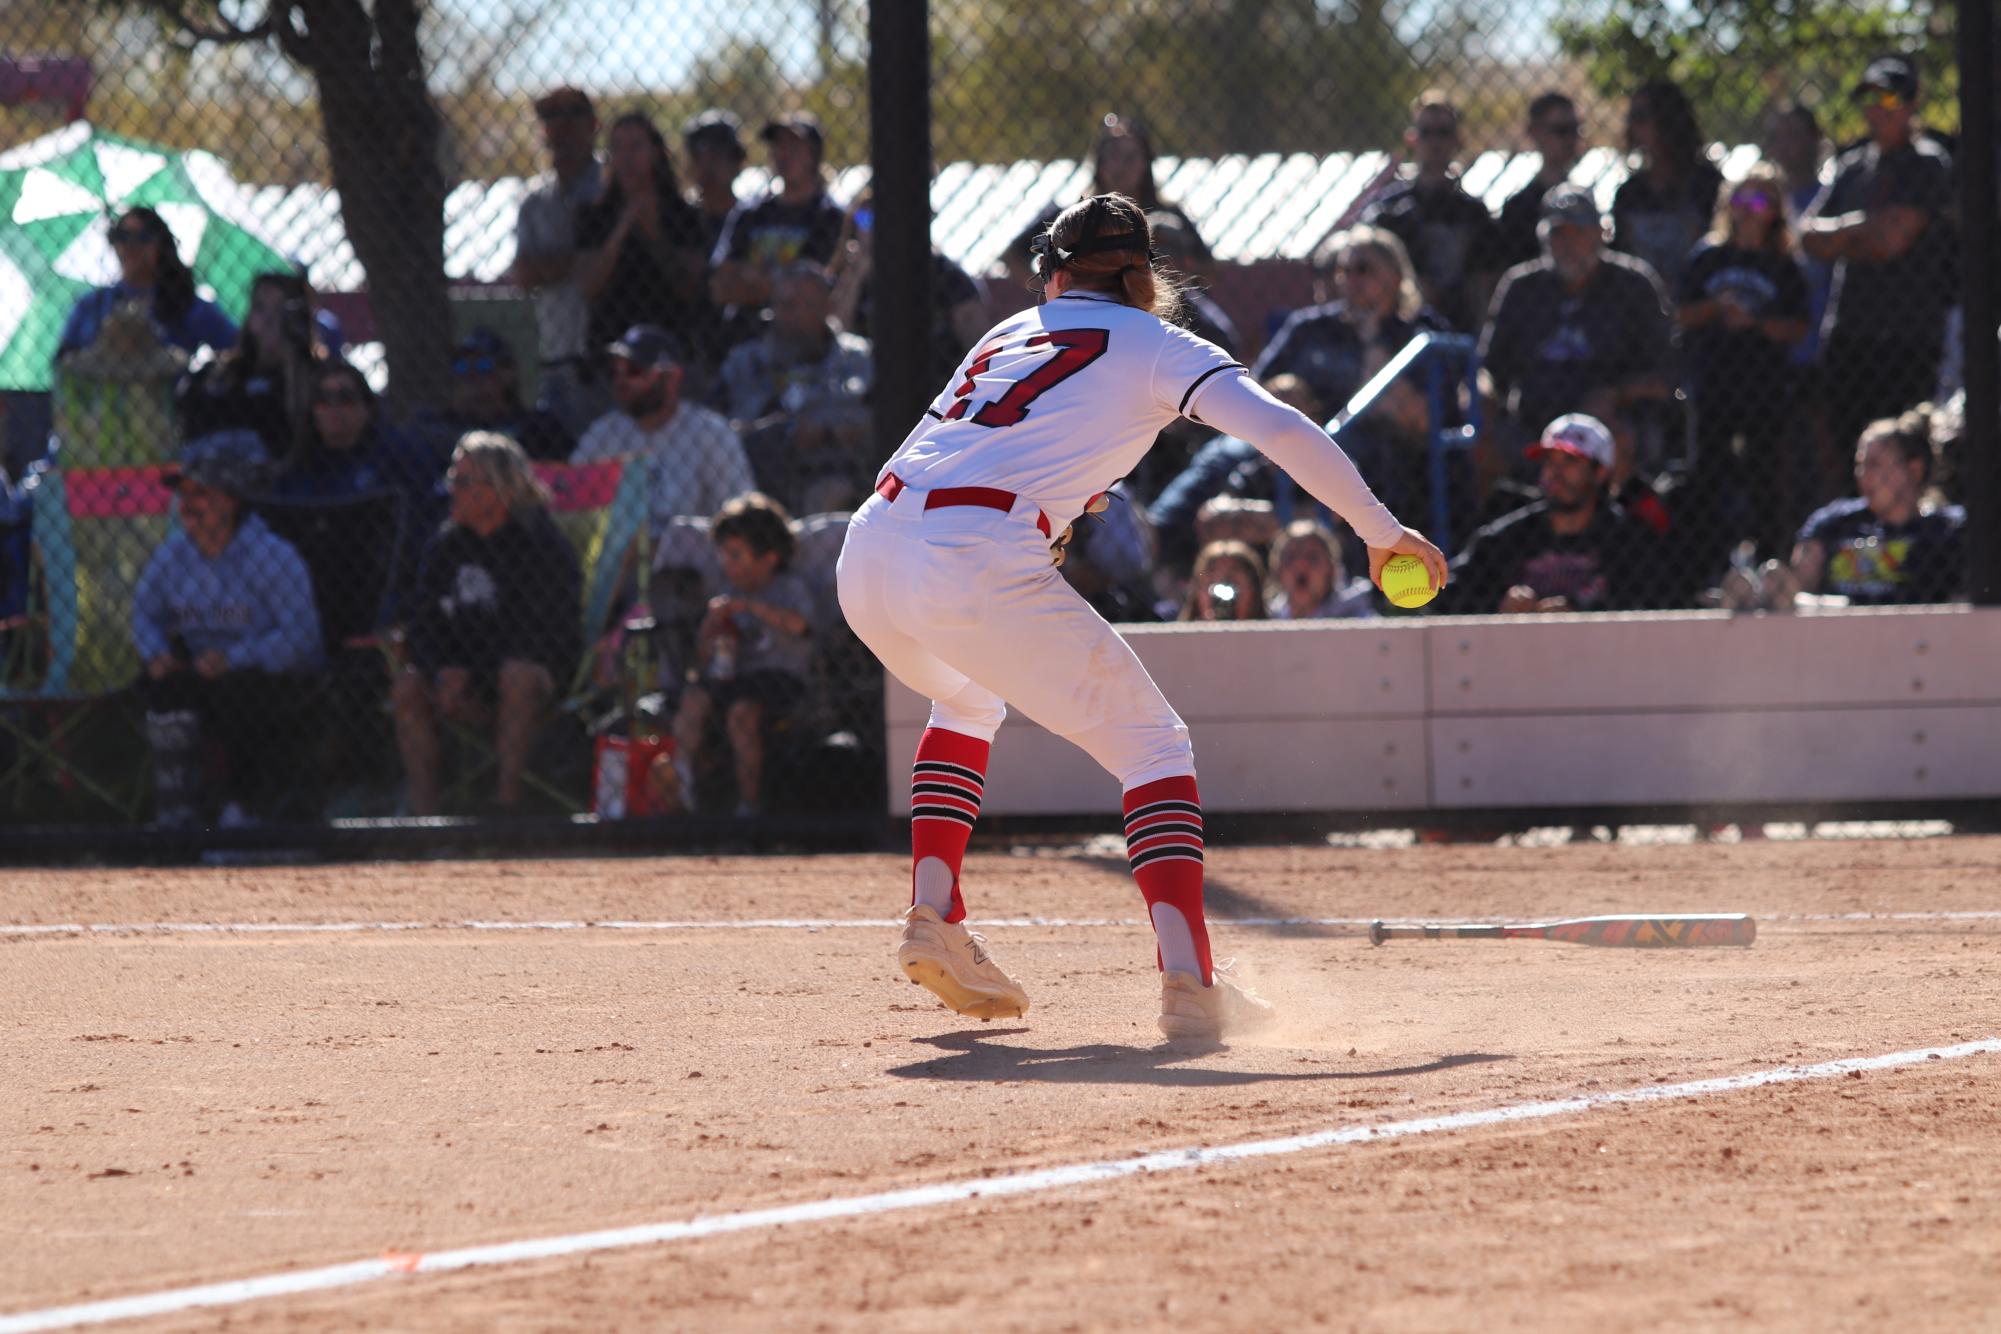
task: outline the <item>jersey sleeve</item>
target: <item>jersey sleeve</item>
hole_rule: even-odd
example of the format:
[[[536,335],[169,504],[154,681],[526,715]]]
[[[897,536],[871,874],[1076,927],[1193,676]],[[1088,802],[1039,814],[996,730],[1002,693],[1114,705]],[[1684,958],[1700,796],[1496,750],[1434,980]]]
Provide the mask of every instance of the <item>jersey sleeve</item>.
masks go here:
[[[1155,402],[1172,416],[1190,415],[1194,399],[1205,386],[1218,379],[1235,377],[1230,373],[1246,371],[1245,366],[1227,351],[1188,331],[1175,326],[1162,324],[1160,345],[1154,361],[1151,390]]]

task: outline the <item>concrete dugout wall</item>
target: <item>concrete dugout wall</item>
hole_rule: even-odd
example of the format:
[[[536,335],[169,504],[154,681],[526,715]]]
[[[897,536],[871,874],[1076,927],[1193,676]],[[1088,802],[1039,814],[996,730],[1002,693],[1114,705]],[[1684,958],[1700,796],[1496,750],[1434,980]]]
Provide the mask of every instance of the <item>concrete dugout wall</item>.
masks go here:
[[[1127,639],[1191,728],[1205,807],[1242,812],[1370,811],[1835,801],[1955,800],[2001,796],[2001,610],[1939,607],[1740,617],[1718,612],[1128,628]],[[1062,815],[1116,808],[1117,784],[1080,751],[1016,713],[996,741],[984,810],[1003,815]],[[901,775],[926,720],[927,703],[892,680],[886,697],[892,775]],[[892,813],[908,814],[908,786],[894,780],[889,797]]]

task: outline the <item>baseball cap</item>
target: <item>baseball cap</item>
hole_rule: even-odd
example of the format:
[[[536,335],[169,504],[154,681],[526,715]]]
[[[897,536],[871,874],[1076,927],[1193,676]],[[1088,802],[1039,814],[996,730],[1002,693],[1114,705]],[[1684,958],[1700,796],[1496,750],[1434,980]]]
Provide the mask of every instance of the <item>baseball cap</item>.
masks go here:
[[[824,146],[824,135],[819,119],[810,112],[796,111],[781,114],[770,119],[760,130],[759,139],[768,142],[780,134],[793,133],[817,148]]]
[[[250,429],[236,428],[199,437],[185,447],[178,462],[163,471],[163,480],[171,487],[185,479],[241,497],[260,490],[266,480],[271,461],[260,437]]]
[[[455,355],[489,356],[500,363],[512,365],[516,360],[512,346],[490,327],[480,326],[472,329],[454,346]]]
[[[605,348],[609,356],[626,360],[639,367],[650,369],[681,365],[683,359],[678,342],[670,332],[655,325],[642,324],[629,327],[620,338]]]
[[[1602,226],[1602,215],[1592,195],[1584,188],[1568,183],[1559,183],[1548,190],[1541,200],[1540,217],[1557,225],[1573,225],[1596,228]]]
[[[536,98],[533,105],[537,115],[545,117],[575,110],[591,116],[595,115],[593,104],[587,94],[574,86],[563,85],[549,91]]]
[[[1596,418],[1587,414],[1575,413],[1558,417],[1545,428],[1538,443],[1524,451],[1527,458],[1536,459],[1549,452],[1563,452],[1587,459],[1607,468],[1613,467],[1615,452],[1613,438],[1605,425]]]
[[[712,147],[727,150],[739,157],[746,155],[740,136],[741,123],[735,115],[724,109],[710,108],[685,123],[682,132],[684,142],[689,148]]]
[[[1906,57],[1891,54],[1878,57],[1868,65],[1862,77],[1852,91],[1852,96],[1860,96],[1871,90],[1879,89],[1891,92],[1906,100],[1914,99],[1918,93],[1919,81],[1915,64]]]

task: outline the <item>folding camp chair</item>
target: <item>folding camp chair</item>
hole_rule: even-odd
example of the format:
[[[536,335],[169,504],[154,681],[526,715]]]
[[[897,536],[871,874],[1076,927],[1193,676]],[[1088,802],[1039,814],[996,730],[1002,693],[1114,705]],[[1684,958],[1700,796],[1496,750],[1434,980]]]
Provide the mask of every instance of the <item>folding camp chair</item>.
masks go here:
[[[18,813],[46,794],[38,785],[49,782],[80,792],[127,818],[136,818],[146,801],[145,764],[131,760],[145,753],[143,746],[123,746],[102,762],[83,756],[81,729],[107,699],[133,682],[141,670],[130,629],[132,602],[142,570],[172,525],[172,496],[161,467],[52,469],[30,478],[33,513],[29,607],[0,681],[0,728],[15,742],[13,755],[0,763],[0,791],[9,794],[7,808]]]

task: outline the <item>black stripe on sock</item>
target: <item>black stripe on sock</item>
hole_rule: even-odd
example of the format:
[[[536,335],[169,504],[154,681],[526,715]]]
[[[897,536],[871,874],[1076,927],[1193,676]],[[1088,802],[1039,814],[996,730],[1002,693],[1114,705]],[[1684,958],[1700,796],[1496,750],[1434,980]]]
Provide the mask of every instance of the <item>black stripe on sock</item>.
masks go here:
[[[1170,844],[1138,853],[1129,858],[1129,863],[1132,870],[1136,871],[1150,862],[1173,857],[1188,859],[1200,863],[1204,861],[1202,848],[1185,844]]]
[[[1174,800],[1168,800],[1151,803],[1126,813],[1124,817],[1126,825],[1129,829],[1133,821],[1153,815],[1172,812],[1200,818],[1202,813],[1200,805],[1193,802]]]
[[[1169,823],[1162,822],[1126,834],[1126,841],[1129,847],[1136,842],[1162,834],[1182,834],[1191,835],[1200,840],[1203,836],[1203,827],[1199,824],[1177,822]]]
[[[923,819],[950,819],[972,827],[976,824],[976,817],[956,808],[940,806],[920,805],[912,807],[912,820]]]
[[[968,767],[939,761],[919,761],[913,764],[913,775],[924,774],[937,774],[961,777],[983,788],[984,775],[977,771]]]
[[[913,796],[951,796],[966,800],[976,806],[981,805],[981,794],[977,792],[969,793],[963,788],[948,784],[932,783],[917,783],[912,786]]]

